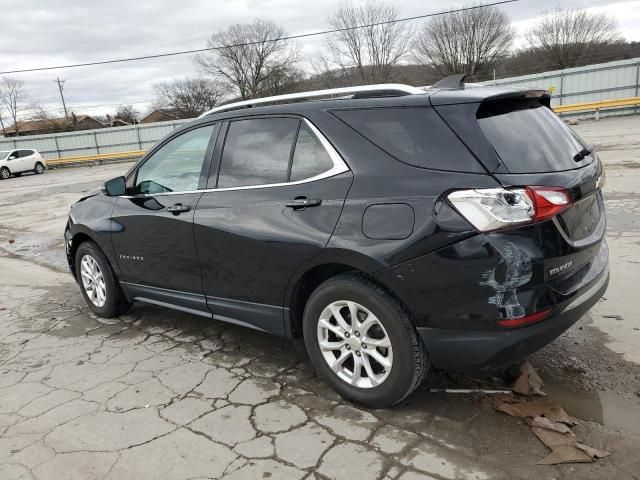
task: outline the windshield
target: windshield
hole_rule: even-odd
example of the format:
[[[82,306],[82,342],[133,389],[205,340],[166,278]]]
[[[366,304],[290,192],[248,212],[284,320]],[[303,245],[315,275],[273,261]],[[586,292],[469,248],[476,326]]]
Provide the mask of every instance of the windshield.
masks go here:
[[[9,155],[10,151],[0,151],[0,159],[4,159]]]
[[[480,127],[510,173],[537,173],[569,170],[579,168],[589,163],[592,159],[592,155],[586,155],[582,161],[573,160],[575,156],[585,148],[585,144],[553,111],[536,101],[524,101],[488,102],[478,110],[477,116]]]

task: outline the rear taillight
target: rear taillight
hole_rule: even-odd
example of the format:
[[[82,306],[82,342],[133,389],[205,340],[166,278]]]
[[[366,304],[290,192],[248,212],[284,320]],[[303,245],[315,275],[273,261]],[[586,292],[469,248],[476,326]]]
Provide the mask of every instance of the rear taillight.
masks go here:
[[[535,206],[535,213],[533,221],[541,221],[552,217],[560,213],[567,208],[571,202],[571,198],[566,189],[558,187],[543,187],[536,186],[532,187],[528,187],[527,191],[534,202]]]
[[[567,190],[559,187],[553,187],[534,186],[532,187],[478,189],[454,191],[448,194],[448,199],[457,211],[479,231],[490,231],[510,227],[521,224],[537,222],[548,219],[558,214],[570,206],[571,198]]]

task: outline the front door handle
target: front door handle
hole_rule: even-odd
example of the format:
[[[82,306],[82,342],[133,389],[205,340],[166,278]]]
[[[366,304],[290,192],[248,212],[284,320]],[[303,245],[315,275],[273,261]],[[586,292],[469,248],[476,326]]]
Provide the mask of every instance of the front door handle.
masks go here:
[[[309,198],[302,196],[304,197],[297,197],[291,201],[287,202],[286,206],[295,210],[305,209],[310,207],[321,206],[322,200],[318,198]]]
[[[179,215],[180,213],[187,212],[191,210],[191,206],[189,205],[184,205],[180,203],[177,203],[173,205],[168,207],[167,206],[167,210],[175,215]]]

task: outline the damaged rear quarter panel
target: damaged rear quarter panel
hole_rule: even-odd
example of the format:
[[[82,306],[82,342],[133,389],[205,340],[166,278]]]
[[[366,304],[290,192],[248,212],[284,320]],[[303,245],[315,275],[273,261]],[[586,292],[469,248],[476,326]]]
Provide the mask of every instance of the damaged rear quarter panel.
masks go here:
[[[545,283],[545,259],[570,253],[550,221],[540,224],[521,227],[502,232],[478,234],[436,251],[381,271],[376,274],[378,279],[399,295],[415,316],[418,326],[442,328],[481,330],[500,328],[494,323],[501,318],[519,318],[535,310],[553,303],[552,293]]]

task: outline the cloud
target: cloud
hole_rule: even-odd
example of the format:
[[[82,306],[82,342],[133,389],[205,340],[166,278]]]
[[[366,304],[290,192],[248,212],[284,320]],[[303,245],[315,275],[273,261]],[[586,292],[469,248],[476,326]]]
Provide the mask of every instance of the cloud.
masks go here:
[[[339,0],[195,0],[139,2],[128,0],[111,0],[107,2],[91,2],[84,0],[0,0],[0,49],[0,71],[143,55],[204,47],[209,34],[235,23],[249,22],[256,18],[270,19],[280,24],[291,34],[305,33],[326,28],[326,15],[339,4]],[[65,97],[68,105],[78,113],[104,113],[115,110],[117,104],[134,103],[139,110],[146,110],[153,97],[153,84],[176,77],[199,74],[189,55],[134,62],[22,74],[18,77],[25,80],[29,94],[48,108],[62,110],[57,87],[53,80],[58,76],[65,80]],[[563,1],[563,6],[583,6],[612,13],[619,18],[623,32],[630,38],[640,39],[640,1],[619,2],[611,4],[601,0]],[[500,7],[515,21],[520,32],[541,9],[555,7],[558,0],[541,0],[534,2],[524,1]],[[415,0],[395,1],[404,17],[463,6],[465,2],[427,2]],[[321,45],[321,38],[312,38],[300,42],[306,58]]]

